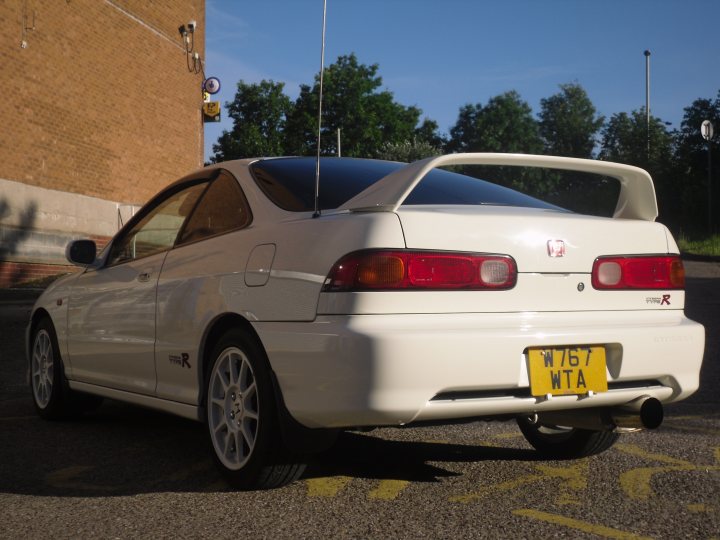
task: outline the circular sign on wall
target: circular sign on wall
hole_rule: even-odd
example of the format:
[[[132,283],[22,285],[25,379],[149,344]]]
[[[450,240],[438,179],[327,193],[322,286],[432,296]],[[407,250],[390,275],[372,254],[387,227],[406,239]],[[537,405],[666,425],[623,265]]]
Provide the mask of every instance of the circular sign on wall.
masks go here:
[[[219,79],[215,77],[208,77],[204,82],[203,87],[206,92],[210,94],[216,94],[221,89],[221,84]]]

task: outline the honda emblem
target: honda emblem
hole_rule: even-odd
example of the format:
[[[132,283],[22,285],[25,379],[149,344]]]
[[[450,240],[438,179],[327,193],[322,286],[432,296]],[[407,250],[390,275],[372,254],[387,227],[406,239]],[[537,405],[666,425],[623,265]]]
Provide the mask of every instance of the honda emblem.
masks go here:
[[[548,256],[553,257],[563,257],[565,254],[565,242],[562,240],[548,240],[547,245]]]

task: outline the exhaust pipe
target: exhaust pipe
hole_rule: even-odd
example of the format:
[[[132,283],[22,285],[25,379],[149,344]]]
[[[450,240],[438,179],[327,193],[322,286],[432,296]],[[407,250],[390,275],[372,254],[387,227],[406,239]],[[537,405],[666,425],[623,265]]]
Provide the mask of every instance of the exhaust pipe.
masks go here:
[[[620,407],[605,409],[578,409],[566,411],[552,411],[537,414],[537,423],[597,431],[607,431],[630,432],[645,429],[654,429],[660,426],[664,417],[663,407],[660,401],[652,397],[645,396],[637,399],[632,402]]]
[[[664,417],[664,411],[661,402],[655,398],[649,397],[644,397],[634,401],[627,405],[620,408],[611,410],[611,416],[616,428],[635,429],[655,429],[661,425]]]

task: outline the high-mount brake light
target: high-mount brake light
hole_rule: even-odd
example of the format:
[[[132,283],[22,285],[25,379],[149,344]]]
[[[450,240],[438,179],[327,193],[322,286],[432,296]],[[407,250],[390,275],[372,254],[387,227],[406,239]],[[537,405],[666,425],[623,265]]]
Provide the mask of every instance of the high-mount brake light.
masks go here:
[[[381,290],[503,290],[513,288],[516,282],[517,270],[514,259],[505,255],[490,255],[460,252],[399,250],[366,250],[351,253],[343,257],[334,265],[325,281],[323,292],[339,292]]]
[[[664,289],[669,290],[685,288],[685,274],[683,264],[679,256],[675,255],[662,256],[609,256],[597,258],[594,263],[592,273],[592,284],[595,289],[616,290],[641,289]]]

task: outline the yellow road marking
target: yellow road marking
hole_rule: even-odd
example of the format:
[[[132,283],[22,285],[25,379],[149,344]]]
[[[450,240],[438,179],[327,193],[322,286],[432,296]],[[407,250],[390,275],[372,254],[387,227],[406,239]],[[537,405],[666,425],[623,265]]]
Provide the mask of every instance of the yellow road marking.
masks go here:
[[[562,485],[572,490],[582,490],[587,488],[587,480],[588,462],[584,460],[567,467],[556,467],[545,465],[536,465],[535,467],[548,477],[564,480]]]
[[[450,497],[449,500],[453,502],[467,503],[484,498],[486,496],[494,492],[500,492],[512,490],[523,485],[541,481],[548,478],[542,475],[532,474],[528,474],[508,481],[483,487],[475,493]]]
[[[95,466],[73,466],[65,468],[49,473],[46,477],[46,483],[52,487],[64,489],[75,489],[93,491],[113,491],[119,488],[115,486],[98,485],[74,480],[79,476],[88,471],[95,469]]]
[[[637,535],[632,533],[609,527],[603,525],[599,525],[559,515],[530,509],[519,509],[512,511],[513,514],[538,520],[558,525],[603,537],[624,540],[644,540],[650,538]]]
[[[651,483],[653,475],[677,471],[702,471],[707,472],[720,470],[720,452],[720,448],[715,449],[715,459],[719,464],[709,466],[693,464],[687,461],[660,454],[647,452],[634,445],[616,444],[615,447],[620,451],[646,459],[671,464],[664,466],[634,468],[621,474],[619,478],[620,486],[628,497],[638,500],[647,500],[653,493]]]
[[[625,453],[643,458],[652,461],[657,461],[659,462],[682,466],[693,466],[690,462],[662,454],[650,453],[635,445],[625,444],[616,444],[615,448]]]
[[[498,441],[486,440],[479,440],[481,441],[477,441],[477,446],[481,447],[496,448],[501,448],[503,447],[502,443]]]
[[[409,481],[401,480],[382,480],[378,486],[378,487],[370,491],[367,497],[371,499],[392,500],[396,499],[403,490],[409,485]]]
[[[481,499],[492,493],[509,491],[521,486],[545,480],[556,479],[561,480],[560,491],[557,502],[564,505],[577,503],[574,492],[587,488],[587,473],[588,467],[587,460],[582,460],[568,467],[555,467],[547,465],[536,465],[535,468],[542,474],[528,474],[501,483],[484,486],[479,490],[473,493],[451,497],[449,501],[467,503]]]
[[[689,504],[686,506],[689,512],[694,513],[714,513],[715,511],[714,507],[700,503],[696,504]]]
[[[657,474],[675,471],[688,471],[695,470],[695,466],[691,465],[680,465],[676,466],[666,466],[654,467],[636,468],[621,474],[619,478],[620,485],[625,494],[632,499],[639,500],[647,500],[653,492],[651,486],[652,477]]]
[[[688,420],[703,419],[712,418],[720,416],[720,414],[714,413],[713,414],[701,415],[682,415],[678,416],[674,415],[667,417],[668,420]]]
[[[500,439],[509,439],[518,438],[522,437],[522,433],[518,432],[506,432],[508,433],[504,433],[498,434],[493,436],[493,438]]]
[[[333,497],[351,481],[351,478],[347,476],[337,476],[333,477],[329,477],[308,479],[306,480],[308,496],[315,497]]]
[[[692,426],[671,422],[664,422],[663,425],[671,428],[686,431],[697,432],[716,436],[720,436],[720,430],[696,426]]]

